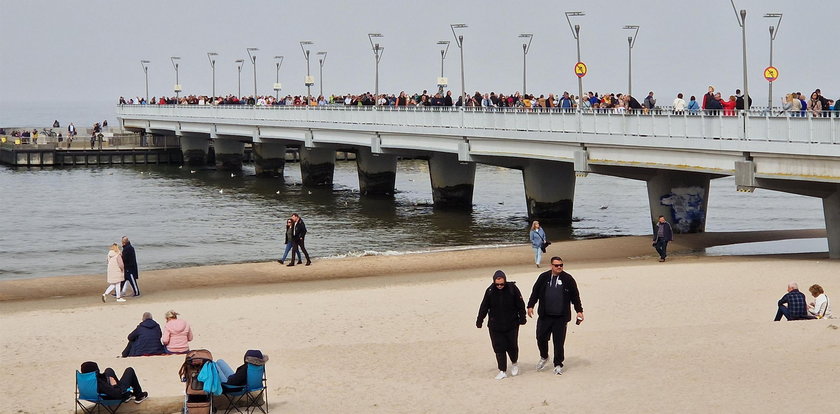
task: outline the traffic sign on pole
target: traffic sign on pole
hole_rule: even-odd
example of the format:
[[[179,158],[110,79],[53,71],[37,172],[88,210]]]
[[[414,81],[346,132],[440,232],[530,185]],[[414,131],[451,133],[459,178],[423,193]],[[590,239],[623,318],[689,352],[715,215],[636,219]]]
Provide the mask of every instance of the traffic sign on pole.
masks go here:
[[[778,69],[776,67],[770,66],[764,70],[764,76],[767,81],[772,82],[778,79],[779,73]]]
[[[588,70],[586,64],[582,62],[577,62],[574,67],[574,71],[576,75],[580,78],[584,77],[586,75]]]

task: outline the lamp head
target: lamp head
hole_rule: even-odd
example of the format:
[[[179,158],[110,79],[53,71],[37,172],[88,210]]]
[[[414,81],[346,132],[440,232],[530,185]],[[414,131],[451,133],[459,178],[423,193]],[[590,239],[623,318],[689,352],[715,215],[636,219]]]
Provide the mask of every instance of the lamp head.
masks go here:
[[[450,41],[445,41],[441,40],[443,41],[438,41],[437,44],[440,45],[449,45],[450,43]]]

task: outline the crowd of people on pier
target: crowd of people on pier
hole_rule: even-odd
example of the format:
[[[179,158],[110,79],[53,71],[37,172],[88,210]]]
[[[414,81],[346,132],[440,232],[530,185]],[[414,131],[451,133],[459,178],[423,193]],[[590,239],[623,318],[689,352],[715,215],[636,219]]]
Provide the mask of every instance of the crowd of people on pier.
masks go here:
[[[662,114],[666,113],[696,115],[703,113],[709,115],[735,116],[746,107],[752,108],[752,98],[748,98],[750,104],[745,107],[745,96],[738,88],[729,96],[716,90],[714,86],[709,86],[708,90],[699,100],[693,95],[688,98],[682,93],[678,93],[674,99],[664,106],[658,103],[652,90],[641,100],[629,94],[588,92],[579,97],[566,91],[561,94],[534,94],[483,92],[478,91],[454,99],[451,91],[430,93],[427,89],[417,93],[375,94],[368,92],[358,94],[306,96],[242,96],[230,95],[215,97],[204,95],[192,95],[173,97],[154,97],[147,101],[142,96],[131,99],[119,98],[119,105],[146,104],[169,105],[237,105],[272,106],[338,106],[429,107],[464,107],[485,110],[496,110],[511,108],[522,110],[542,111],[574,112],[580,109],[589,112],[621,114],[625,113]],[[798,92],[791,92],[782,97],[779,105],[768,112],[773,115],[807,116],[820,117],[831,116],[832,112],[840,111],[833,100],[826,98],[819,88],[809,95]]]

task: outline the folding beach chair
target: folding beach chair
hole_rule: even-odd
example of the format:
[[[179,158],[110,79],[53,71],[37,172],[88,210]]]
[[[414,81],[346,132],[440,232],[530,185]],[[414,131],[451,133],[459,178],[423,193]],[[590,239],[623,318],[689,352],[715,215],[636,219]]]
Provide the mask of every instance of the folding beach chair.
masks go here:
[[[212,355],[209,350],[202,349],[197,350],[192,350],[187,352],[184,363],[178,372],[182,382],[185,382],[185,393],[184,404],[182,412],[186,414],[209,414],[213,412],[212,396],[204,391],[204,383],[198,379],[200,373],[205,364],[212,363]]]
[[[222,394],[227,399],[228,405],[224,414],[234,412],[242,414],[254,413],[258,409],[263,413],[268,413],[267,386],[265,367],[251,364],[247,364],[247,381],[246,385],[240,386],[230,385],[222,383]]]
[[[75,399],[76,405],[75,412],[78,413],[80,407],[85,414],[90,414],[95,412],[99,412],[100,408],[106,410],[108,413],[115,414],[124,401],[120,399],[116,400],[102,398],[105,396],[98,394],[96,372],[82,373],[76,370],[76,384]],[[94,404],[91,406],[86,406],[83,401]]]

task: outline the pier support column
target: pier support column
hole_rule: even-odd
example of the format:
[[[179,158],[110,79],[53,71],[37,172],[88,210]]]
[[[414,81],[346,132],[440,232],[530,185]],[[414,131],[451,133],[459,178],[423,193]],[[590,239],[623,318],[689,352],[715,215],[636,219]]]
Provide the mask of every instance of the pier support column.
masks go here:
[[[208,150],[210,145],[210,141],[208,137],[194,136],[180,136],[180,144],[182,153],[183,163],[190,166],[205,166],[208,162]]]
[[[565,226],[570,226],[572,222],[573,203],[576,180],[574,164],[569,163],[532,160],[523,169],[523,177],[529,221],[537,220],[554,223]]]
[[[436,207],[442,207],[471,208],[474,188],[475,168],[475,163],[461,163],[456,154],[436,153],[429,158],[430,179],[433,192],[433,202]]]
[[[823,203],[824,212],[827,236],[829,252],[829,258],[834,259],[840,259],[840,188],[831,195],[822,199]]]
[[[674,233],[700,233],[705,231],[705,223],[707,212],[710,178],[709,174],[660,170],[655,175],[647,180],[647,186],[652,227],[660,215],[664,216],[671,225]]]
[[[242,167],[244,156],[244,145],[241,141],[226,139],[215,139],[214,144],[216,163],[217,168],[225,170],[240,170]]]
[[[363,147],[357,150],[356,155],[356,159],[359,182],[360,193],[364,195],[390,195],[394,194],[397,162],[397,157],[389,154],[378,154],[374,155],[369,148]]]
[[[318,148],[307,148],[301,147],[299,152],[300,156],[300,165],[302,181],[303,185],[312,186],[329,186],[333,184],[333,178],[334,174],[336,153],[334,149]]]
[[[253,143],[253,150],[255,170],[257,175],[268,176],[278,176],[283,177],[285,163],[286,149],[285,145],[277,143]]]

